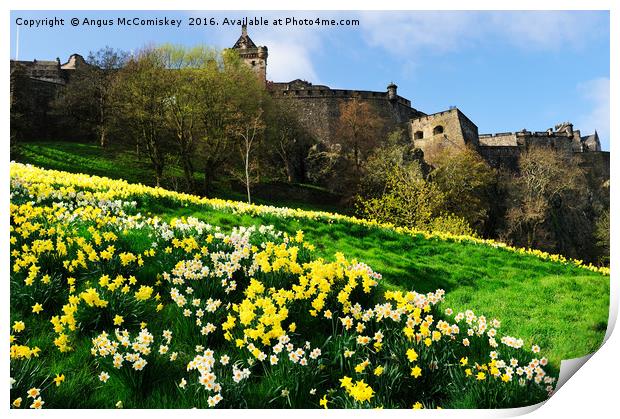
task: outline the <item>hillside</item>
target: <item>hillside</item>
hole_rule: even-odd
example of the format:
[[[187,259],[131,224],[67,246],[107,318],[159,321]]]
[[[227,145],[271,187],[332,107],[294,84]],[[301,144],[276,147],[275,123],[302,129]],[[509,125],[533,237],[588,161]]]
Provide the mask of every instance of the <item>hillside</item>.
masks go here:
[[[84,173],[116,179],[120,179],[155,187],[151,165],[146,155],[138,155],[134,152],[128,152],[125,146],[111,145],[104,149],[93,143],[88,143],[57,141],[42,141],[21,143],[12,150],[11,159],[18,162],[32,164],[36,166],[75,173]],[[323,211],[347,212],[339,203],[340,197],[327,190],[313,185],[275,183],[260,183],[254,187],[253,197],[256,203]],[[244,187],[233,182],[227,184],[217,183],[211,197],[243,201],[245,197]],[[170,161],[165,170],[162,187],[172,190],[178,189],[183,183],[182,167]],[[195,172],[195,181],[200,185],[202,181],[202,173]]]
[[[20,226],[21,240],[35,248],[24,231],[36,230],[33,218],[45,216],[50,220],[84,219],[77,226],[64,221],[58,226],[89,241],[97,242],[98,234],[89,225],[104,229],[113,228],[119,238],[117,262],[98,262],[97,252],[88,262],[78,255],[67,260],[66,269],[74,264],[79,272],[77,285],[69,293],[80,292],[85,304],[96,306],[105,298],[88,290],[102,273],[109,272],[110,281],[117,274],[126,275],[125,266],[129,266],[143,288],[136,290],[136,299],[150,301],[152,292],[160,292],[162,271],[176,266],[161,247],[148,247],[159,230],[183,228],[183,239],[173,244],[199,260],[202,243],[211,243],[205,232],[213,228],[215,240],[227,244],[254,240],[254,233],[262,240],[282,241],[282,237],[263,226],[273,226],[273,231],[287,233],[291,240],[284,238],[284,244],[300,242],[300,259],[316,261],[318,270],[309,279],[340,264],[360,267],[359,277],[368,289],[355,297],[362,304],[383,303],[401,292],[415,291],[426,297],[415,297],[416,304],[449,322],[453,313],[473,312],[501,322],[501,336],[522,338],[523,351],[535,345],[540,346],[552,372],[557,370],[560,360],[582,356],[595,350],[601,344],[606,328],[609,300],[609,277],[595,268],[583,266],[556,256],[510,248],[501,244],[474,238],[417,232],[334,214],[245,204],[237,202],[203,198],[101,178],[42,170],[12,163],[12,226]],[[38,289],[34,295],[19,282],[23,274],[16,270],[12,274],[11,303],[11,322],[24,321],[28,327],[38,323],[38,314],[30,313],[30,306],[43,295],[49,298],[44,310],[58,313],[62,299]],[[72,400],[72,406],[107,406],[110,401],[104,399],[127,391],[134,406],[191,406],[192,398],[175,399],[164,392],[164,388],[151,388],[148,398],[137,402],[135,391],[119,385],[114,391],[108,388],[84,401]],[[153,302],[152,308],[113,297],[115,289],[105,290],[108,282],[99,280],[99,293],[109,292],[115,310],[125,310],[123,317],[138,323],[142,315],[158,323],[159,311],[174,324],[175,296],[172,302],[162,287],[161,303]],[[460,405],[448,390],[435,395],[426,382],[423,406],[478,407],[490,396],[474,384],[463,396],[464,404]],[[57,374],[66,369],[75,371],[82,363],[88,364],[90,340],[79,334],[75,338],[76,349],[71,356],[53,355],[44,372]],[[46,356],[55,350],[46,334],[50,322],[43,322],[31,331],[29,345],[40,346]],[[80,324],[92,324],[93,330],[101,330],[102,324],[112,326],[112,312],[98,318],[89,309],[79,317]],[[269,380],[267,373],[256,389],[267,398],[283,389]],[[534,399],[516,399],[508,397],[493,402],[503,406],[521,405],[539,400],[541,396],[533,392]],[[275,287],[286,286],[287,277],[264,272],[259,278]],[[373,401],[387,406],[413,401],[381,394],[377,393]],[[482,327],[481,340],[470,348],[480,356],[489,350]],[[49,209],[52,202],[66,202],[57,211],[75,215],[61,217]],[[279,258],[289,257],[289,275],[295,275],[294,258],[288,249]],[[353,390],[345,385],[346,392],[358,403],[369,402]],[[329,401],[343,407],[352,407],[346,398],[341,401],[330,392]],[[311,327],[314,320],[299,316],[297,328]],[[122,254],[143,254],[143,264],[135,265],[136,259]],[[251,292],[252,281],[244,295],[262,294],[261,285]],[[394,345],[400,334],[388,335],[386,330],[386,341]],[[463,347],[438,352],[462,355]],[[192,333],[179,324],[173,333]],[[82,377],[81,385],[92,385],[92,377]],[[530,351],[517,356],[527,360],[534,356]],[[245,287],[247,277],[232,276]],[[502,346],[498,351],[502,356],[513,353]],[[325,354],[330,350],[329,338],[322,347]],[[224,326],[226,317],[221,317],[214,327]],[[336,377],[309,377],[326,380],[331,384]],[[110,227],[97,219],[103,216],[110,223]],[[262,246],[247,252],[258,255]],[[441,344],[450,345],[450,340],[437,339]],[[300,403],[305,397],[298,393],[295,400]],[[123,374],[112,377],[123,383]],[[143,228],[153,229],[153,233],[140,232]],[[204,255],[213,251],[205,244]],[[39,203],[28,204],[33,195]],[[282,379],[285,371],[281,371],[274,376]],[[198,237],[199,243],[192,245],[192,237]],[[50,266],[56,266],[56,259],[49,259]],[[55,346],[62,348],[63,342],[54,341]],[[418,353],[425,350],[419,340]],[[239,226],[256,228],[238,231]],[[214,402],[205,398],[205,405]],[[252,406],[263,406],[257,401]]]

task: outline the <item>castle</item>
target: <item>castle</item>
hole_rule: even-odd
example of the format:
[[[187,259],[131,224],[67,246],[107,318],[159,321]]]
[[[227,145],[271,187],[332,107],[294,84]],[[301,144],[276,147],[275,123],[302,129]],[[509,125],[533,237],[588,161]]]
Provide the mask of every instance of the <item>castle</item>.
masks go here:
[[[432,149],[472,145],[491,166],[513,169],[517,166],[520,153],[534,145],[548,146],[579,154],[585,165],[600,165],[609,167],[609,153],[602,151],[598,133],[582,136],[579,130],[575,130],[570,122],[565,122],[543,132],[533,132],[526,130],[493,134],[478,134],[478,127],[457,107],[431,114],[427,114],[412,107],[411,101],[398,95],[395,83],[389,83],[385,92],[333,89],[323,85],[316,85],[299,79],[288,82],[278,82],[268,81],[266,72],[268,55],[268,47],[261,46],[257,47],[247,33],[247,29],[243,25],[241,36],[233,47],[244,61],[256,72],[259,79],[266,82],[266,87],[274,97],[291,99],[290,104],[296,111],[302,124],[318,141],[328,144],[338,140],[335,137],[339,114],[339,104],[354,98],[371,103],[378,115],[385,121],[387,131],[402,127],[406,128],[413,146],[419,148],[427,154]]]
[[[267,46],[257,46],[248,35],[247,27],[243,24],[240,36],[232,47],[265,85],[274,98],[286,100],[297,115],[303,127],[319,142],[332,145],[338,141],[336,135],[341,103],[354,99],[370,103],[384,123],[386,133],[404,127],[414,147],[419,148],[427,155],[431,150],[452,147],[473,146],[491,166],[516,169],[520,153],[532,146],[540,145],[549,146],[573,153],[585,167],[593,168],[605,178],[609,178],[609,153],[602,151],[598,133],[584,136],[567,121],[543,132],[522,131],[491,134],[479,134],[477,126],[459,109],[454,107],[444,111],[428,114],[414,108],[409,100],[398,95],[397,86],[391,82],[384,92],[357,90],[334,89],[323,85],[316,85],[299,79],[287,82],[275,82],[267,79],[268,50]],[[11,74],[21,74],[22,78],[27,80],[32,99],[40,115],[36,117],[43,121],[47,116],[46,111],[51,99],[57,94],[58,88],[69,82],[72,73],[87,64],[79,54],[72,54],[64,64],[58,58],[54,61],[11,61]],[[11,82],[11,98],[15,83]]]

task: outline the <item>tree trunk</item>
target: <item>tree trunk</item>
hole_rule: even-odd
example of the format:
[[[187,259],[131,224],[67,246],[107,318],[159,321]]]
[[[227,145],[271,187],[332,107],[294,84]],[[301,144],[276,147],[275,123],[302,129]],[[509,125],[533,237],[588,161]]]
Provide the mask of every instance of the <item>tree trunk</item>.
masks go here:
[[[292,183],[294,178],[294,171],[292,167],[292,163],[287,160],[286,162],[285,160],[285,169],[288,183]]]
[[[209,164],[206,164],[204,168],[203,192],[205,196],[208,196],[211,191],[212,193],[214,177],[214,173],[213,166]]]
[[[155,164],[155,169],[156,175],[155,173],[156,182],[156,186],[159,187],[161,186],[161,179],[163,175],[163,166],[158,164],[156,166]]]
[[[251,203],[250,185],[249,170],[249,157],[250,149],[249,145],[246,145],[245,167],[246,185],[248,203],[252,204]]]
[[[193,170],[193,166],[191,162],[191,158],[187,152],[183,152],[182,157],[182,163],[188,189],[189,192],[194,192],[194,187]]]
[[[104,148],[108,145],[107,131],[105,127],[103,125],[100,129],[100,145],[103,149]]]

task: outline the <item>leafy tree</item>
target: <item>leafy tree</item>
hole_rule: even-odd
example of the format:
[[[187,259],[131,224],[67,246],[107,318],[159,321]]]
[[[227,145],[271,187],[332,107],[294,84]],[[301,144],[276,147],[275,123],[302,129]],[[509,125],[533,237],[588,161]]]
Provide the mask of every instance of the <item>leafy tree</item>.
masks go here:
[[[384,143],[378,147],[371,153],[366,162],[363,175],[360,181],[360,194],[366,197],[376,197],[381,195],[385,190],[387,179],[386,174],[390,172],[394,166],[405,167],[415,162],[417,168],[421,169],[421,177],[426,178],[430,167],[424,163],[423,154],[421,150],[413,147],[407,140],[403,140],[403,130],[396,130],[389,134]]]
[[[262,115],[262,109],[265,98],[265,89],[253,73],[239,58],[238,54],[231,50],[224,50],[211,60],[206,60],[200,70],[200,77],[191,85],[197,90],[203,106],[200,116],[202,132],[196,145],[196,156],[202,161],[204,176],[204,192],[209,193],[212,189],[216,176],[227,171],[235,175],[239,175],[233,153],[239,151],[243,175],[239,176],[246,186],[250,185],[256,163],[254,153],[258,141],[261,137],[264,126]],[[246,164],[248,176],[245,175]]]
[[[209,67],[217,58],[217,51],[200,46],[189,49],[181,46],[165,45],[158,48],[165,68],[169,69],[165,74],[165,79],[170,88],[172,94],[166,101],[166,114],[167,120],[175,134],[179,157],[189,191],[195,191],[193,159],[197,141],[206,136],[204,124],[204,114],[209,111],[206,106],[207,102],[205,98],[205,84],[204,79],[210,76]]]
[[[160,51],[151,48],[143,50],[136,56],[131,58],[126,65],[119,73],[118,81],[115,85],[115,94],[119,99],[124,120],[128,127],[129,134],[134,136],[138,144],[142,145],[151,162],[155,175],[156,186],[160,186],[167,157],[171,149],[172,135],[167,122],[167,111],[172,93],[171,87],[167,80],[168,69]]]
[[[433,164],[435,168],[430,172],[430,180],[435,183],[444,194],[445,202],[445,211],[461,216],[472,226],[480,232],[488,219],[491,205],[491,191],[497,176],[480,155],[472,148],[466,147],[453,149],[445,148],[434,156]]]
[[[282,98],[266,101],[265,116],[266,124],[264,154],[267,161],[274,162],[274,166],[283,169],[287,182],[305,182],[307,173],[306,160],[308,153],[314,142],[311,137],[302,126],[294,110],[294,103],[289,99]]]
[[[474,235],[473,231],[463,218],[450,214],[446,214],[443,210],[445,206],[445,197],[436,185],[424,179],[419,162],[414,162],[405,166],[395,165],[386,173],[386,180],[384,192],[380,196],[367,198],[358,197],[358,210],[362,216],[382,222],[389,222],[401,226],[430,231],[438,230],[455,234]]]
[[[120,50],[116,50],[107,46],[97,51],[89,53],[85,64],[77,65],[68,83],[57,100],[53,102],[52,106],[57,113],[91,128],[96,134],[101,147],[107,146],[109,142],[109,132],[114,123],[119,106],[113,93],[115,80],[118,72],[127,62],[128,54]]]

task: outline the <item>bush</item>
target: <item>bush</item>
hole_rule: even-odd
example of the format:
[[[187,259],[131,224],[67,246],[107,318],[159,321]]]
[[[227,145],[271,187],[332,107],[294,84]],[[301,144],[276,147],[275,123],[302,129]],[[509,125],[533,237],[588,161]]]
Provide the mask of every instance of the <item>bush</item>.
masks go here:
[[[385,182],[384,193],[377,197],[364,198],[360,196],[357,201],[358,212],[364,217],[381,222],[392,223],[399,226],[408,227],[421,230],[432,231],[436,228],[440,231],[456,234],[465,234],[472,235],[473,231],[462,217],[444,213],[445,205],[445,196],[435,184],[424,180],[420,166],[416,161],[405,166],[395,165],[388,169]]]

